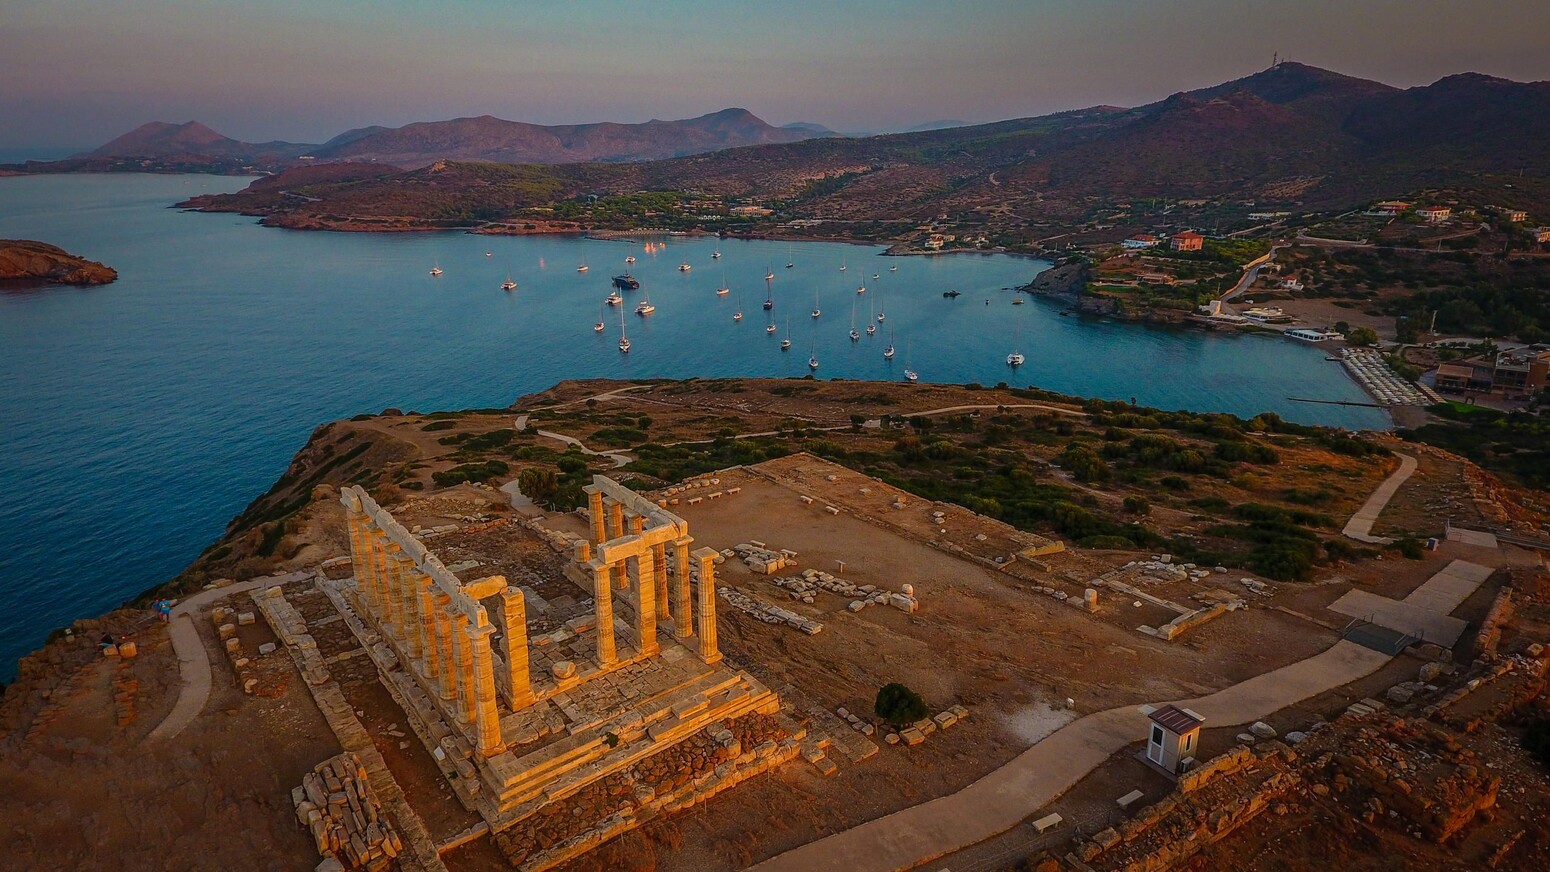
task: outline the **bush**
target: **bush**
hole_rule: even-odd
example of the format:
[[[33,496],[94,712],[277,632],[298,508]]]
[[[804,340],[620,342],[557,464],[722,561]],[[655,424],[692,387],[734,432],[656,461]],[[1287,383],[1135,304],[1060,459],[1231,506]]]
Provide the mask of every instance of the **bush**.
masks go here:
[[[422,427],[422,431],[431,432],[450,429],[456,426],[457,421],[449,420],[437,420],[426,424]]]
[[[924,701],[918,694],[900,683],[889,683],[879,690],[874,705],[874,714],[885,722],[894,726],[903,726],[925,718],[930,713]]]
[[[1106,480],[1109,476],[1108,467],[1101,457],[1090,448],[1073,443],[1060,456],[1061,465],[1072,473],[1079,482],[1098,482]]]
[[[1150,506],[1149,502],[1145,497],[1132,495],[1124,498],[1123,505],[1125,511],[1130,514],[1143,515],[1148,514],[1150,510]]]
[[[458,465],[449,470],[433,473],[432,478],[439,487],[448,487],[464,482],[481,482],[504,475],[509,471],[509,467],[503,461],[492,460],[479,463],[471,463]]]

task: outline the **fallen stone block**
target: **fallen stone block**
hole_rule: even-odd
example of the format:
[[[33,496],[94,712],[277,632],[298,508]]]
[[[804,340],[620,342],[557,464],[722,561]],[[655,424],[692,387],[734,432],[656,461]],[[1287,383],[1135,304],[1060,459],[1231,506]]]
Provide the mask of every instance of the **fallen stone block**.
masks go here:
[[[267,642],[259,645],[258,652],[261,655],[266,655],[274,652],[277,648],[277,644],[273,642]]]
[[[236,621],[237,625],[242,626],[252,625],[256,622],[256,617],[255,613],[251,611],[243,612],[237,614]]]
[[[1130,806],[1140,800],[1144,795],[1142,791],[1138,790],[1132,790],[1132,791],[1117,799],[1116,803],[1119,808],[1123,810],[1128,810]]]
[[[1052,813],[1033,822],[1033,826],[1037,832],[1041,834],[1058,825],[1064,820],[1059,814]]]
[[[1249,731],[1259,738],[1264,739],[1268,739],[1275,738],[1278,734],[1274,728],[1262,721],[1256,721],[1249,727]]]
[[[912,726],[900,731],[898,735],[908,745],[913,746],[923,743],[926,737],[922,731]]]

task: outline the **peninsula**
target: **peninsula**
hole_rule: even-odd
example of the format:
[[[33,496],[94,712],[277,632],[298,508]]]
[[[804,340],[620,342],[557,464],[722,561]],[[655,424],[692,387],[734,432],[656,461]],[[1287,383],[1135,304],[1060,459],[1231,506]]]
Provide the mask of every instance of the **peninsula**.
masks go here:
[[[71,254],[56,246],[37,241],[0,239],[0,282],[32,282],[69,285],[98,285],[110,283],[117,279],[117,271],[103,264]]]
[[[318,428],[287,470],[180,578],[107,615],[55,631],[0,701],[0,814],[28,822],[9,846],[18,866],[86,866],[107,855],[121,868],[245,867],[260,852],[277,867],[340,870],[650,870],[987,868],[1028,869],[1296,868],[1304,857],[1353,869],[1381,857],[1407,868],[1445,867],[1448,857],[1482,857],[1479,868],[1534,870],[1550,834],[1542,745],[1550,579],[1543,567],[1544,497],[1430,445],[1291,424],[1269,414],[1246,420],[997,387],[805,380],[569,381],[500,409],[365,414]]]

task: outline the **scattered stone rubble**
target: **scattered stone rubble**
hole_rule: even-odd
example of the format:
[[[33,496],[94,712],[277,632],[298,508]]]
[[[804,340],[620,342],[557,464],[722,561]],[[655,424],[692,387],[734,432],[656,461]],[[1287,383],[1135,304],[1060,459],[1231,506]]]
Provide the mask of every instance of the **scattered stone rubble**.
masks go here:
[[[717,589],[718,595],[734,608],[756,619],[769,624],[785,624],[810,635],[815,635],[822,631],[824,625],[782,607],[762,602],[733,588],[722,586]]]
[[[811,605],[817,593],[825,591],[851,599],[848,608],[851,612],[859,612],[872,605],[888,605],[910,614],[918,611],[919,603],[912,584],[902,584],[900,592],[891,592],[870,584],[856,585],[823,571],[808,569],[799,577],[782,577],[771,579],[772,583],[784,589],[792,598]]]
[[[768,548],[764,542],[755,541],[743,543],[721,552],[722,556],[727,559],[734,557],[741,558],[750,570],[758,574],[769,575],[796,564],[797,552],[785,549],[777,550]]]
[[[890,745],[903,744],[907,746],[919,745],[938,730],[945,730],[968,718],[969,712],[965,707],[956,704],[933,716],[921,720],[895,731],[886,732],[883,739]]]
[[[344,752],[317,765],[291,793],[298,821],[309,830],[324,861],[317,866],[317,870],[363,870],[378,872],[394,867],[394,859],[403,849],[403,843],[388,821],[370,784],[366,770],[354,753]]]

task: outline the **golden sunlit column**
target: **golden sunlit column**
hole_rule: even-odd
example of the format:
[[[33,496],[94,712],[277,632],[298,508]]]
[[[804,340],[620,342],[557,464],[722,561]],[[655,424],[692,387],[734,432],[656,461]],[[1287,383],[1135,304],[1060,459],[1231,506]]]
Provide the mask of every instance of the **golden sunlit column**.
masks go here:
[[[435,597],[436,654],[439,671],[438,684],[441,699],[449,701],[455,699],[457,691],[454,657],[453,621],[451,613],[451,596],[445,593],[438,593]]]
[[[691,600],[692,599],[689,548],[692,539],[686,537],[673,543],[675,551],[675,576],[672,584],[673,600],[671,613],[677,638],[684,639],[693,635]]]
[[[402,547],[389,539],[384,546],[384,576],[391,617],[391,631],[401,642],[408,635],[404,626],[406,605],[404,601],[401,568],[404,562],[402,556]]]
[[[508,587],[503,594],[502,602],[505,627],[506,660],[510,673],[509,683],[513,710],[519,710],[533,703],[534,697],[531,686],[528,637],[526,619],[525,598],[520,589]]]
[[[636,566],[637,590],[637,633],[639,653],[645,657],[659,653],[659,644],[657,639],[656,590],[656,579],[654,571],[654,559],[650,551],[632,558]]]
[[[656,615],[658,620],[666,620],[671,618],[671,612],[669,601],[669,585],[667,572],[666,543],[661,543],[651,547],[651,555],[656,593]]]
[[[593,486],[588,486],[582,489],[588,494],[589,513],[594,544],[600,544],[607,540],[605,522],[604,498],[602,492]]]
[[[473,720],[475,713],[473,681],[473,657],[468,616],[460,611],[456,611],[452,616],[453,663],[452,671],[456,686],[456,702],[457,716],[460,723],[467,724]]]
[[[422,675],[434,681],[441,675],[437,629],[436,585],[434,581],[428,576],[421,574],[418,579],[420,587],[419,594],[419,611],[421,619],[420,631],[422,636],[423,653],[422,658]]]
[[[698,564],[699,576],[697,630],[700,640],[700,658],[709,665],[723,659],[717,644],[716,627],[716,590],[714,572],[714,559],[719,553],[710,548],[702,548],[695,551],[693,555]]]
[[[622,504],[609,500],[607,506],[609,518],[608,522],[610,539],[618,539],[624,537],[624,510]],[[612,565],[612,576],[616,587],[623,590],[628,584],[625,562],[620,561]]]
[[[398,577],[400,585],[400,598],[403,605],[403,619],[401,623],[401,629],[409,659],[416,664],[424,658],[424,641],[422,621],[419,607],[421,599],[420,587],[423,574],[406,557],[401,557],[398,562]]]
[[[617,659],[612,602],[612,588],[609,565],[596,560],[590,567],[593,574],[593,579],[597,640],[597,658],[599,666],[606,667],[612,665]]]
[[[486,757],[496,756],[506,749],[501,735],[493,669],[493,659],[488,638],[495,629],[486,622],[482,621],[478,624],[469,624],[464,628],[467,635],[466,646],[470,651],[470,668],[471,687],[470,703],[476,727],[476,743],[479,754]]]

